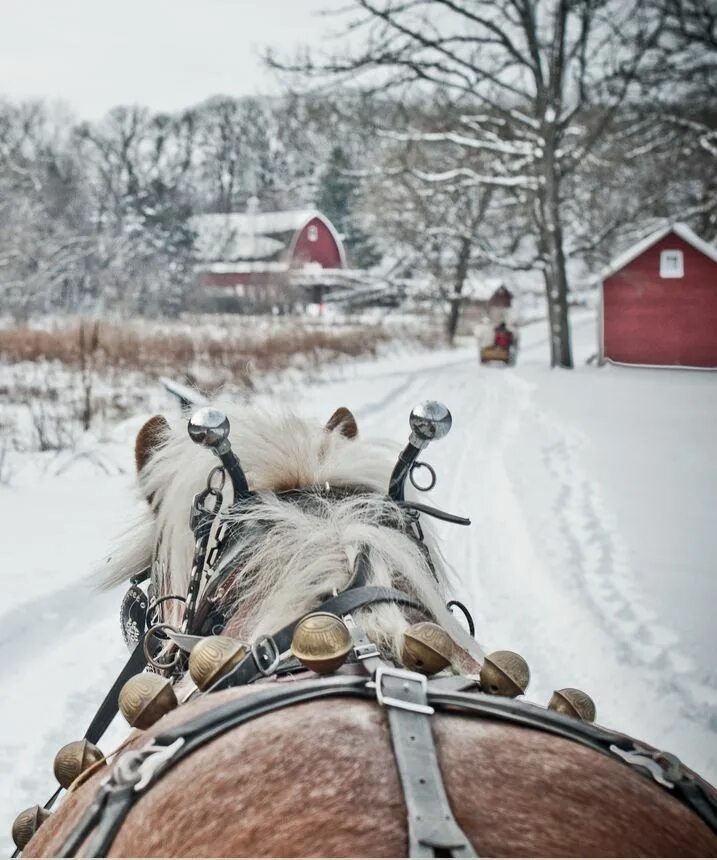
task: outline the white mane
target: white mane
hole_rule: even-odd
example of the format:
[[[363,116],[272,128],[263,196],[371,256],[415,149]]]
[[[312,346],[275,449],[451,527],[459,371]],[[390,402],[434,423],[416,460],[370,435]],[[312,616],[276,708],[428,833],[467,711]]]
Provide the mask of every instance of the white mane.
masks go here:
[[[476,654],[477,646],[445,608],[447,580],[441,556],[430,535],[430,524],[422,520],[425,543],[432,556],[434,571],[419,545],[400,528],[402,512],[384,496],[401,444],[361,437],[348,439],[339,432],[300,418],[289,411],[217,403],[231,421],[230,440],[253,490],[282,490],[307,487],[360,487],[367,491],[346,498],[306,506],[283,500],[272,492],[262,493],[260,502],[231,515],[239,538],[221,564],[239,570],[236,589],[228,597],[236,614],[226,631],[246,642],[275,631],[316,607],[320,601],[348,584],[358,547],[364,544],[370,548],[370,584],[397,587],[416,597],[459,644]],[[186,594],[192,565],[194,542],[188,523],[192,496],[205,488],[209,472],[219,462],[211,452],[194,444],[187,435],[186,419],[175,423],[140,474],[140,485],[152,508],[109,562],[104,581],[116,584],[153,563],[152,579],[157,594]],[[380,604],[355,613],[373,641],[397,659],[402,645],[402,632],[416,617],[414,610],[407,615],[396,605]],[[179,604],[166,603],[165,620],[178,621]],[[223,509],[231,503],[231,489],[227,480]]]

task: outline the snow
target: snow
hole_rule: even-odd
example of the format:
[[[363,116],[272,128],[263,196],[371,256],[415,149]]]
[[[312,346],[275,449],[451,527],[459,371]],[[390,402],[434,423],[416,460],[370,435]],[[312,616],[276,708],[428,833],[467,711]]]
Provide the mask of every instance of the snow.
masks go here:
[[[259,259],[273,256],[285,247],[284,243],[270,237],[279,234],[294,234],[309,222],[313,217],[317,217],[318,213],[312,210],[291,210],[287,211],[259,213],[217,213],[193,216],[190,220],[190,225],[197,235],[196,245],[199,258],[208,261],[228,261],[244,259]]]
[[[523,653],[532,669],[529,699],[545,704],[554,688],[576,685],[593,695],[600,722],[673,752],[713,782],[717,776],[717,671],[714,667],[717,535],[713,521],[717,492],[717,450],[713,430],[717,417],[717,390],[711,374],[584,365],[596,350],[594,313],[574,313],[576,371],[549,370],[546,322],[526,326],[521,333],[521,351],[516,368],[480,368],[472,341],[458,348],[331,367],[316,381],[296,381],[295,375],[274,386],[271,396],[323,420],[340,404],[354,409],[361,433],[393,437],[398,452],[408,436],[407,417],[412,405],[425,398],[444,399],[455,417],[451,435],[427,449],[426,458],[438,471],[438,483],[430,501],[473,520],[471,530],[440,523],[441,543],[454,570],[455,596],[468,604],[476,619],[478,639],[490,650],[509,648]],[[80,736],[126,656],[117,619],[121,592],[97,593],[87,575],[142,504],[132,481],[132,442],[145,416],[138,415],[120,425],[90,456],[13,455],[11,486],[0,485],[0,520],[3,532],[0,686],[6,693],[0,716],[0,751],[6,764],[0,777],[0,841],[20,808],[45,799],[55,789],[50,764],[59,746]],[[122,739],[124,730],[118,719],[101,746],[108,751]]]

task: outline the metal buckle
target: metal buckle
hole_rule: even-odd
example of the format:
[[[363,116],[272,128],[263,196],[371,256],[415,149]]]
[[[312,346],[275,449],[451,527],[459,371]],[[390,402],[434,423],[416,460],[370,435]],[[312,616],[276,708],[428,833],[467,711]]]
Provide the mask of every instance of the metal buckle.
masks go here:
[[[421,688],[421,693],[424,700],[427,695],[427,678],[423,675],[389,666],[382,665],[377,668],[374,681],[368,682],[367,687],[376,689],[376,698],[380,705],[394,707],[413,712],[430,715],[436,711],[429,705],[411,702],[392,696],[385,696],[383,689],[383,681],[386,676],[404,681],[404,689],[408,691],[410,683],[418,683]]]
[[[153,778],[159,768],[174,757],[175,752],[179,750],[186,740],[182,737],[176,739],[173,743],[167,746],[152,745],[144,750],[149,754],[139,766],[138,771],[140,777],[134,788],[135,792],[139,792],[145,788]]]
[[[643,750],[637,747],[631,750],[624,750],[612,743],[610,750],[621,758],[629,765],[642,767],[647,770],[655,781],[669,789],[673,789],[675,784],[682,776],[682,764],[676,757],[671,754],[660,751],[653,751]],[[661,761],[665,762],[664,766]]]
[[[251,652],[255,660],[257,667],[262,675],[267,676],[273,675],[280,663],[280,655],[277,645],[271,636],[265,636],[251,645]],[[264,664],[269,656],[271,658],[268,666]],[[260,650],[264,648],[268,648],[268,653]]]
[[[141,791],[146,787],[160,767],[166,762],[172,759],[175,753],[184,743],[184,738],[180,737],[168,746],[159,745],[152,743],[145,747],[137,750],[129,750],[118,758],[115,767],[106,781],[118,785],[134,785],[134,791]]]
[[[356,645],[354,647],[354,655],[357,660],[362,661],[374,657],[380,657],[380,652],[373,642],[367,642],[369,643]]]

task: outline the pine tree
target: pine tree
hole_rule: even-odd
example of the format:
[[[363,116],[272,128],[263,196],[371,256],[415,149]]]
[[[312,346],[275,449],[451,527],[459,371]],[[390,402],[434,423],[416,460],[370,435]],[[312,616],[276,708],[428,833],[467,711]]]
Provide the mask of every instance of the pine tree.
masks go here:
[[[342,237],[349,256],[350,264],[358,268],[369,268],[379,262],[381,256],[371,239],[359,224],[356,212],[360,185],[359,179],[351,175],[352,165],[343,147],[336,145],[332,149],[324,172],[320,180],[317,204],[320,211],[328,217]]]

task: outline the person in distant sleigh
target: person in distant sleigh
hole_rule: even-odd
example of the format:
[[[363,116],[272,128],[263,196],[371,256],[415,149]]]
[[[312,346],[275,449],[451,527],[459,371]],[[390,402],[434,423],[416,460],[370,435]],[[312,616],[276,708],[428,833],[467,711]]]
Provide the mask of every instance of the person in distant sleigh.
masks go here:
[[[509,351],[513,344],[514,338],[513,334],[507,327],[505,322],[501,322],[494,330],[494,346]]]

